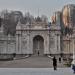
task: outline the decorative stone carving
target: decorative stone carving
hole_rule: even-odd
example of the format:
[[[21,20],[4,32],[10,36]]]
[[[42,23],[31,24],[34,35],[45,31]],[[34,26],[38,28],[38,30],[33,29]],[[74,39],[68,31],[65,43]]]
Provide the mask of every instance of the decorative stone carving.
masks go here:
[[[50,48],[54,48],[55,46],[55,39],[54,38],[50,38]]]

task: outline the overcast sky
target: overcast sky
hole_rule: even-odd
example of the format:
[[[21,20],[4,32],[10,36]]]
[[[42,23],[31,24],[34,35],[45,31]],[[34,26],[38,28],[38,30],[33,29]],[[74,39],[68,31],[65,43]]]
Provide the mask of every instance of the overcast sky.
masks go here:
[[[12,10],[19,10],[23,12],[24,13],[29,11],[33,16],[37,16],[38,14],[38,8],[39,10],[39,16],[42,14],[47,16],[49,19],[53,13],[54,12],[60,10],[61,12],[62,7],[67,4],[75,4],[75,0],[0,0],[0,11],[5,9]]]

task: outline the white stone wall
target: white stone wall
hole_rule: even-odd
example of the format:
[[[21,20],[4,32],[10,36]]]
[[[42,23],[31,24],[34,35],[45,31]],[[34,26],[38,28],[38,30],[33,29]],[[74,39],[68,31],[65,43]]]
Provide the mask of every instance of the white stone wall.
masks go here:
[[[3,54],[10,54],[15,53],[16,47],[15,40],[14,42],[9,40],[10,41],[5,40],[1,40],[0,43],[0,53]]]
[[[8,49],[7,53],[10,54],[15,53],[16,47],[16,43],[11,41],[8,43]]]
[[[3,54],[7,53],[7,42],[5,41],[0,41],[0,53]]]
[[[22,39],[21,44],[22,42],[21,46],[22,45],[21,49],[21,53],[24,54],[30,54],[31,53],[29,45],[29,35],[27,33],[27,35],[22,37]]]
[[[54,31],[50,31],[50,40],[49,38],[50,44],[50,54],[60,54],[61,53],[60,40],[60,34],[59,36],[58,32]]]
[[[54,35],[53,37],[50,37],[50,53],[53,54],[57,54],[57,39]]]
[[[16,54],[21,54],[21,35],[16,35]]]
[[[38,22],[40,23],[35,23],[30,25],[28,24],[25,25],[27,26],[22,25],[22,29],[23,30],[16,31],[16,35],[17,33],[16,38],[16,53],[19,54],[33,54],[33,38],[38,35],[42,37],[44,40],[44,46],[43,53],[46,54],[59,54],[60,52],[60,34],[59,36],[55,35],[59,32],[60,32],[59,30],[58,32],[56,31],[60,29],[60,26],[54,26],[50,27],[52,28],[54,29],[50,29],[51,31],[52,30],[49,36],[49,28],[48,26],[48,28],[44,28],[47,27],[47,24],[42,23]],[[31,27],[30,29],[28,28]],[[19,33],[19,37],[18,35]],[[58,45],[58,49],[57,47]],[[23,27],[24,26],[24,29]]]
[[[63,53],[66,54],[72,54],[73,52],[73,41],[72,40],[68,41],[67,40],[63,40],[63,46],[62,44],[63,48]]]
[[[60,36],[58,36],[53,33],[52,34],[49,39],[49,32],[46,30],[41,30],[43,31],[37,30],[31,30],[29,34],[29,31],[26,31],[24,30],[21,36],[20,34],[18,38],[18,34],[16,40],[16,48],[17,54],[33,54],[33,38],[38,35],[42,37],[44,40],[44,48],[43,53],[46,54],[59,54],[60,52]],[[58,49],[57,47],[58,44]],[[49,42],[49,40],[50,40],[50,41]],[[58,41],[58,42],[57,43],[57,41]],[[18,47],[18,45],[19,45],[19,46]],[[49,45],[50,45],[50,46],[49,47]],[[49,48],[50,48],[50,49],[49,50]]]

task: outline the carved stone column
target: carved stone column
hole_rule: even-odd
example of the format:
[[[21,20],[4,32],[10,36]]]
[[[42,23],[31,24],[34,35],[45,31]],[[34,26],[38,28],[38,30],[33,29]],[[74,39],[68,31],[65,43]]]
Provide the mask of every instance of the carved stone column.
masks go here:
[[[57,54],[60,54],[61,53],[60,42],[60,35],[58,34],[56,34],[56,44]]]

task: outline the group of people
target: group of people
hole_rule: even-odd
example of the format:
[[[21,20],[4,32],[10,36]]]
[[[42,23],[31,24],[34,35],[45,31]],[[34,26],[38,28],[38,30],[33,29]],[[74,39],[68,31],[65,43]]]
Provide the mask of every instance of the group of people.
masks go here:
[[[55,56],[53,58],[53,66],[54,70],[57,70],[57,60]],[[61,57],[59,57],[59,63],[61,63]]]

